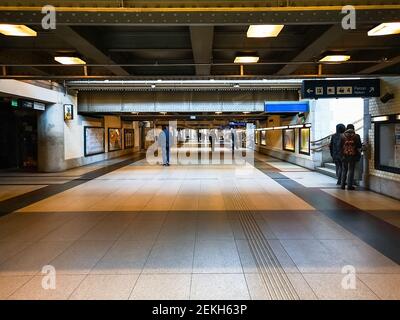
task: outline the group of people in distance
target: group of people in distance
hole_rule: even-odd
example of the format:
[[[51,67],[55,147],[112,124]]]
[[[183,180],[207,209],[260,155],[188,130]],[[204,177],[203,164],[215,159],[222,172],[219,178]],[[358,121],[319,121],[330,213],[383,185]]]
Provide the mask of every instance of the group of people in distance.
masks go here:
[[[330,146],[330,153],[335,164],[336,168],[336,173],[338,180],[336,185],[340,185],[343,190],[347,187],[348,190],[355,190],[354,185],[355,168],[357,163],[361,158],[362,144],[360,135],[356,134],[354,125],[352,124],[347,125],[347,127],[343,124],[338,124],[336,127],[336,133],[331,137]]]

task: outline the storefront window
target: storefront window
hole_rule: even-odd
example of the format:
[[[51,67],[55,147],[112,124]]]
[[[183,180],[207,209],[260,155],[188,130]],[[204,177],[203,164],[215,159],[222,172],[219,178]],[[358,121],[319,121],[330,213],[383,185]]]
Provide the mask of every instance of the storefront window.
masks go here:
[[[385,123],[375,123],[375,167],[380,170],[389,172],[400,173],[400,120],[395,122]]]

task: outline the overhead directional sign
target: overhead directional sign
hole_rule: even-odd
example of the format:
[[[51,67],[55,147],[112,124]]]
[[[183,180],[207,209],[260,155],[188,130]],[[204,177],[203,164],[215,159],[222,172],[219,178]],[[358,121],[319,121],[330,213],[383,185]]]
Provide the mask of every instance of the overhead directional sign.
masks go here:
[[[307,80],[303,81],[302,90],[302,98],[305,99],[348,98],[365,98],[380,97],[381,93],[380,86],[380,79],[361,79],[359,80]]]

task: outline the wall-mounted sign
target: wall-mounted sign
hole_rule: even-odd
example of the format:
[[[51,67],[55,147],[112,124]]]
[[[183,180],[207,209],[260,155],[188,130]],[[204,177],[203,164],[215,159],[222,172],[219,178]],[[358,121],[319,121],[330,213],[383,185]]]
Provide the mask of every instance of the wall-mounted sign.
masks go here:
[[[24,108],[28,108],[32,109],[34,104],[32,101],[22,100],[20,100],[20,106]]]
[[[301,154],[310,155],[310,128],[300,128],[299,131],[299,151]]]
[[[122,140],[121,129],[117,128],[109,128],[108,131],[108,152],[120,150],[122,149]]]
[[[302,113],[309,112],[309,102],[307,101],[300,101],[292,102],[286,101],[288,102],[265,102],[264,107],[265,112],[272,113]]]
[[[283,132],[283,150],[293,152],[295,152],[295,129],[284,129]]]
[[[64,104],[64,120],[73,120],[73,105],[71,104]]]
[[[18,107],[19,106],[18,101],[17,99],[12,99],[11,102],[11,106],[14,107]]]
[[[134,129],[126,129],[125,127],[124,132],[124,148],[126,149],[135,147],[134,146]]]
[[[302,86],[302,95],[303,99],[344,98],[365,98],[380,97],[381,93],[380,83],[379,79],[357,79],[355,80],[304,80]]]
[[[85,156],[95,155],[97,154],[104,153],[105,151],[105,129],[101,127],[84,127],[84,152]]]
[[[33,107],[33,109],[41,111],[45,111],[45,104],[43,103],[38,102],[34,102]]]

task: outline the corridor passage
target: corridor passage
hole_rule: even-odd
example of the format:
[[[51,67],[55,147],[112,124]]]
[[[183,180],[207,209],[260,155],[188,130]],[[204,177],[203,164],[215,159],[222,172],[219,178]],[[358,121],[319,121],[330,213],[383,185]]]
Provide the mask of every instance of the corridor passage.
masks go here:
[[[132,157],[120,158],[56,174],[0,174],[0,299],[400,299],[400,201],[359,189],[353,192],[337,189],[336,179],[257,153],[254,166],[217,165],[149,166],[142,155],[136,154]],[[44,290],[42,268],[49,265],[55,268],[57,285],[55,290]],[[355,271],[355,287],[342,279]]]

